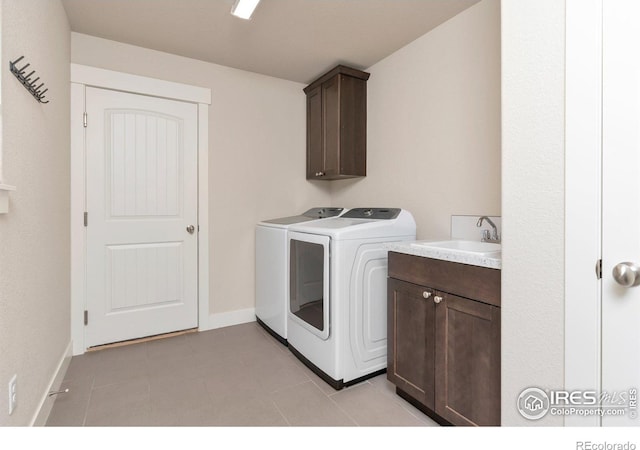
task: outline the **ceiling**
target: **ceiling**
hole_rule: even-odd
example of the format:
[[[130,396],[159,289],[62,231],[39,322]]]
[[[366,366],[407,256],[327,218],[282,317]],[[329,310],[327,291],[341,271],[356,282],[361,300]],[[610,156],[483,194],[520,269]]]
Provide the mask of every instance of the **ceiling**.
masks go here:
[[[249,22],[230,15],[234,0],[63,0],[72,31],[236,68],[303,83],[308,83],[337,64],[345,64],[360,69],[367,68],[479,1],[475,0],[262,0]]]

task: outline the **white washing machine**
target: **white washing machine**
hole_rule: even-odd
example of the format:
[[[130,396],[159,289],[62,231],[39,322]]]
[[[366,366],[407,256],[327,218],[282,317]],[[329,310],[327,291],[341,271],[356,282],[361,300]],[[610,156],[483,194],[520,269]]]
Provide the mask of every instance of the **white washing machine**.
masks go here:
[[[255,313],[258,322],[277,339],[286,345],[287,333],[287,289],[288,277],[287,230],[293,225],[340,215],[345,208],[321,207],[309,209],[309,210],[300,215],[267,220],[257,223],[255,233],[255,300],[256,304]]]
[[[382,244],[386,242],[416,240],[416,223],[408,211],[396,208],[354,208],[338,217],[290,226],[288,234],[289,270],[287,336],[289,349],[336,390],[386,371],[387,329],[387,251]]]

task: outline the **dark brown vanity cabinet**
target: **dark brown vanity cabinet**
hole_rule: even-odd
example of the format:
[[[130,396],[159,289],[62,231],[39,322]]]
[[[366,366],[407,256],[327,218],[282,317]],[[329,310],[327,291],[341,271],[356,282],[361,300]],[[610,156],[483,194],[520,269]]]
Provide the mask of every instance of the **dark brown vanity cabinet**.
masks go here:
[[[500,270],[485,268],[391,252],[389,258],[388,303],[388,357],[387,378],[395,384],[398,394],[411,401],[437,420],[455,425],[500,426]]]
[[[419,402],[432,410],[435,408],[435,308],[433,302],[425,299],[433,296],[433,291],[427,288],[391,278],[388,281],[388,309],[387,313],[388,323],[387,346],[387,378],[403,391]]]
[[[304,89],[307,99],[307,179],[331,180],[366,176],[366,82],[369,77],[368,73],[340,65],[325,74]]]
[[[436,360],[435,385],[436,391],[435,412],[449,422],[456,425],[485,426],[500,426],[500,309],[494,306],[449,294],[443,294],[444,299],[436,308]]]

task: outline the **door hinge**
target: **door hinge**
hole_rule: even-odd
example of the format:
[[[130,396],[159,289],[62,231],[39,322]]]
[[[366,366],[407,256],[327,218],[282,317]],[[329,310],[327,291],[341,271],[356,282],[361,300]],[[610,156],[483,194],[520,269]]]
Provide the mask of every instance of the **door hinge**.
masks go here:
[[[597,260],[595,268],[597,279],[602,279],[602,259],[598,259],[600,260]]]
[[[84,324],[85,326],[88,325],[88,310],[84,310]]]
[[[88,225],[88,212],[85,211],[83,217],[84,223],[84,227],[87,227]]]
[[[87,125],[87,114],[85,111],[83,114],[83,125],[86,129]]]

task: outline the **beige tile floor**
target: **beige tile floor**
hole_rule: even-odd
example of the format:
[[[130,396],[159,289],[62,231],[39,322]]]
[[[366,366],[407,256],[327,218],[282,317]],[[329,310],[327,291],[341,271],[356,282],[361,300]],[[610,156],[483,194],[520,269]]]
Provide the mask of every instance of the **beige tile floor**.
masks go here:
[[[87,353],[81,356],[73,357],[62,386],[71,390],[57,397],[46,426],[372,426],[436,426],[435,422],[395,394],[394,386],[381,375],[339,391],[334,390],[296,359],[290,352],[254,322],[210,331],[190,334]]]

